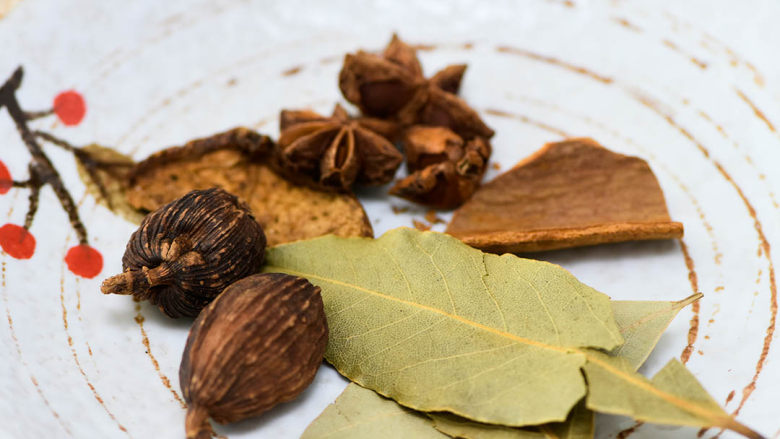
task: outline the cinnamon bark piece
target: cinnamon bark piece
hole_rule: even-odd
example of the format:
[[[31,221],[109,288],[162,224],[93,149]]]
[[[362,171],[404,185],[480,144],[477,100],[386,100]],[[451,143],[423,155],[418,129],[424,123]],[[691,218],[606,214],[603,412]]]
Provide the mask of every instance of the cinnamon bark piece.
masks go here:
[[[587,137],[554,143],[550,143],[506,172],[478,189],[470,199],[456,210],[446,232],[474,247],[494,253],[530,252],[626,241],[680,238],[683,234],[683,224],[671,221],[660,186],[648,164],[642,159],[612,152]]]
[[[156,153],[137,164],[128,177],[126,196],[128,201],[135,209],[151,211],[193,190],[219,187],[235,195],[248,204],[255,218],[262,226],[270,246],[286,242],[311,238],[331,233],[343,237],[356,236],[373,237],[372,227],[361,204],[354,195],[326,192],[288,181],[276,172],[273,157],[273,144],[270,139],[245,128],[238,128],[206,138],[194,140],[183,146],[170,148]]]

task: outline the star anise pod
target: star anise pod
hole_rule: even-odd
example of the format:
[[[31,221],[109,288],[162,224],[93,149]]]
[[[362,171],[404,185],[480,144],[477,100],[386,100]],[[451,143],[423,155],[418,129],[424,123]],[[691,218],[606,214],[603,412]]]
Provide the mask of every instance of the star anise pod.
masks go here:
[[[369,185],[380,185],[390,182],[403,159],[402,155],[389,139],[396,137],[397,125],[392,122],[369,118],[351,118],[341,106],[337,105],[330,117],[324,117],[312,111],[295,111],[283,110],[280,119],[280,137],[278,142],[280,161],[283,168],[294,175],[306,177],[322,186],[342,190],[349,190],[354,183]]]
[[[448,128],[432,126],[413,126],[406,131],[403,140],[410,176],[400,180],[391,188],[390,193],[415,202],[437,208],[448,209],[459,206],[470,197],[479,186],[491,152],[491,146],[485,138],[475,137],[467,141]]]
[[[360,108],[363,113],[371,116],[396,119],[403,125],[412,125],[417,124],[443,126],[449,128],[461,136],[468,139],[475,136],[491,137],[494,133],[467,104],[455,95],[458,91],[466,65],[453,65],[447,67],[429,79],[425,79],[415,50],[394,36],[381,56],[363,51],[346,55],[339,79],[340,88],[346,99]]]

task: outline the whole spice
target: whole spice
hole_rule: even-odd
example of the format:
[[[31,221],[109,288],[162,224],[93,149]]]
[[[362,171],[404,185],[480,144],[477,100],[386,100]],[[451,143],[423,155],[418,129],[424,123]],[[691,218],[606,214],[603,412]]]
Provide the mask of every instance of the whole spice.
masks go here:
[[[450,65],[429,79],[425,79],[415,50],[394,36],[381,56],[361,51],[346,56],[339,78],[339,86],[346,99],[359,107],[364,114],[377,117],[392,118],[407,126],[416,124],[444,126],[466,139],[478,136],[490,138],[494,133],[466,103],[455,95],[458,91],[466,65]]]
[[[282,166],[293,174],[306,176],[308,180],[317,182],[322,186],[348,191],[355,182],[367,185],[381,185],[390,182],[403,159],[402,155],[390,141],[380,133],[392,137],[395,125],[388,122],[366,118],[352,119],[342,107],[337,105],[329,119],[311,111],[283,111],[280,120],[280,136],[278,144],[280,152]]]
[[[466,65],[455,65],[447,67],[429,79],[425,78],[415,50],[394,36],[381,56],[361,51],[346,56],[339,80],[341,90],[347,100],[357,105],[364,114],[392,119],[407,128],[402,141],[411,174],[395,184],[389,193],[429,206],[439,208],[454,208],[463,203],[479,186],[491,152],[489,141],[494,133],[468,104],[457,96]]]
[[[210,439],[211,428],[208,422],[209,416],[221,425],[261,414],[277,404],[294,399],[311,383],[322,360],[327,343],[328,331],[320,290],[302,278],[279,273],[253,275],[232,284],[198,316],[190,332],[183,355],[179,374],[182,391],[188,406],[186,421],[187,439]]]
[[[235,197],[221,189],[213,189],[193,191],[146,216],[129,240],[122,260],[124,272],[105,280],[100,288],[104,294],[131,294],[139,300],[149,300],[170,317],[195,316],[231,283],[258,271],[263,260],[266,241],[262,228],[255,220],[246,206]]]
[[[445,127],[414,126],[406,131],[403,140],[410,175],[400,180],[390,189],[390,193],[424,205],[444,209],[457,207],[469,198],[479,186],[491,153],[491,147],[488,141],[481,137],[475,137],[466,142],[458,135]]]
[[[448,233],[477,248],[494,253],[538,251],[624,241],[680,238],[683,234],[683,225],[670,219],[661,187],[647,162],[641,159],[612,152],[591,139],[579,138],[549,144],[479,189],[469,201],[456,211],[447,229]]]

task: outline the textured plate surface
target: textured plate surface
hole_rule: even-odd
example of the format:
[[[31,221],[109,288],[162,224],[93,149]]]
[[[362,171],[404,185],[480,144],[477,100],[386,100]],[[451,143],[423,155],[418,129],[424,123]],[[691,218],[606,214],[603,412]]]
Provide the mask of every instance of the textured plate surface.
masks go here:
[[[425,44],[420,54],[426,73],[455,62],[469,63],[461,94],[480,111],[495,131],[493,160],[504,170],[548,142],[571,136],[589,136],[615,151],[647,159],[664,189],[672,219],[685,224],[685,237],[678,241],[628,243],[534,255],[563,265],[588,284],[618,299],[679,299],[699,290],[705,295],[699,304],[680,313],[642,371],[652,375],[671,357],[681,357],[713,396],[746,423],[771,438],[779,438],[780,347],[774,337],[777,305],[775,262],[780,251],[780,171],[780,59],[777,55],[779,5],[775,2],[677,1],[511,1],[359,2],[250,2],[229,0],[146,2],[23,0],[0,20],[0,78],[7,78],[18,64],[27,70],[17,96],[25,110],[47,110],[58,93],[72,89],[84,96],[87,116],[75,126],[65,126],[52,115],[29,123],[80,146],[97,142],[141,159],[157,149],[242,124],[275,136],[279,109],[310,107],[327,113],[340,98],[336,80],[342,54],[360,47],[381,49],[395,29],[409,42]],[[103,271],[92,280],[74,275],[64,262],[67,250],[79,242],[51,188],[44,188],[31,230],[38,244],[30,260],[0,254],[0,353],[0,437],[90,437],[183,438],[183,412],[176,374],[190,320],[170,320],[145,304],[138,307],[127,297],[103,297],[98,290],[101,278],[119,271],[124,245],[134,227],[97,204],[78,179],[71,154],[48,144],[45,148],[76,202],[93,246],[104,256]],[[229,438],[296,438],[346,384],[331,367],[322,367],[313,385],[296,401],[277,408],[260,418],[217,429]],[[377,233],[422,219],[426,211],[372,189],[360,194]],[[697,438],[697,429],[636,425],[627,418],[600,416],[597,437],[610,438],[627,429],[623,436]],[[0,110],[0,158],[17,181],[26,179],[29,156],[6,110]],[[14,188],[0,197],[0,223],[24,224],[29,190]],[[395,214],[392,206],[410,208]],[[501,172],[493,167],[486,178]]]

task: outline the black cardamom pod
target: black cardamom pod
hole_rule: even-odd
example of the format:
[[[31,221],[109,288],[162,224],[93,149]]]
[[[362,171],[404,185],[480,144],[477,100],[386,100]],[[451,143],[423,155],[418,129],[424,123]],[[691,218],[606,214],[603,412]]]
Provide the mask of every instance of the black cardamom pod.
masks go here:
[[[197,317],[190,331],[182,359],[179,375],[182,392],[188,406],[185,424],[188,439],[207,439],[212,436],[208,417],[223,425],[261,414],[278,404],[294,399],[312,382],[322,361],[328,338],[328,330],[320,288],[313,285],[303,278],[280,273],[254,274],[231,285]]]
[[[123,273],[104,280],[101,289],[104,294],[131,294],[139,300],[149,300],[170,317],[195,316],[231,283],[259,271],[264,257],[266,239],[263,231],[246,206],[221,188],[193,191],[147,215],[129,240],[122,260]]]

